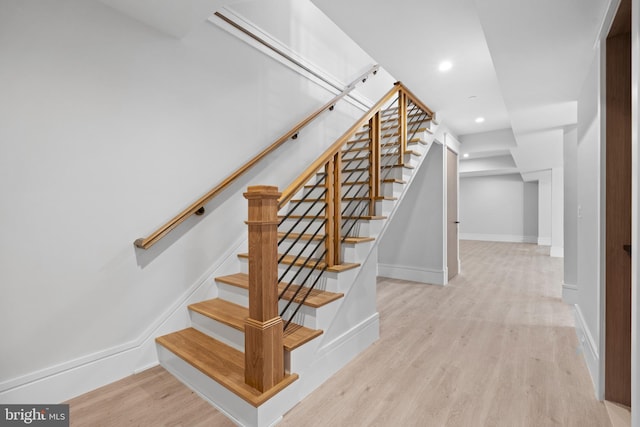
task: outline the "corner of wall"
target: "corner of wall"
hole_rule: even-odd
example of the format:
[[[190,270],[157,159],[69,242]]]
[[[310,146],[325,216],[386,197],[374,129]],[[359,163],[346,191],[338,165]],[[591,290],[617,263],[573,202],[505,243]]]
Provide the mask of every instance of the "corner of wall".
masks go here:
[[[596,397],[599,401],[603,399],[604,395],[601,378],[601,361],[597,344],[593,337],[593,335],[589,329],[579,305],[575,303],[574,309],[576,328],[576,333],[578,340],[579,350],[583,355],[593,383]]]

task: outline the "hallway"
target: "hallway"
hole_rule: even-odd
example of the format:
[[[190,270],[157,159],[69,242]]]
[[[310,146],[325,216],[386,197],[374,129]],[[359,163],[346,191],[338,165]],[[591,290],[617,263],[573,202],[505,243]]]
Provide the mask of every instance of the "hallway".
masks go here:
[[[548,248],[525,244],[461,241],[461,272],[446,288],[380,278],[378,286],[378,305],[381,317],[381,339],[284,416],[282,426],[520,426],[581,426],[606,427],[610,425],[604,405],[595,399],[592,385],[576,339],[571,309],[561,301],[562,259],[548,257]],[[159,425],[206,425],[227,426],[232,424],[179,384],[159,367],[100,389],[71,401],[71,421],[74,426]]]

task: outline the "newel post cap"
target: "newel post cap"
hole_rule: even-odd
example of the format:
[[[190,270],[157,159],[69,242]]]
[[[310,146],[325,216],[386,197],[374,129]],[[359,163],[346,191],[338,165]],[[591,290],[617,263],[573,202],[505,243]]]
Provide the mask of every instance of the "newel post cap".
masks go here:
[[[243,193],[244,197],[248,199],[263,198],[278,198],[282,195],[278,190],[278,186],[261,185],[256,186],[250,186],[247,188],[247,192]]]

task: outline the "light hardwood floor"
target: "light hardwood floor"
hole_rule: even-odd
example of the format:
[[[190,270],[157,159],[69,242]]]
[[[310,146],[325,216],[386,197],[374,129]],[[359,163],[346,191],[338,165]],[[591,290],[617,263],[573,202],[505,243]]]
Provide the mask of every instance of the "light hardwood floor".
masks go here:
[[[548,249],[534,245],[461,241],[461,273],[445,287],[379,278],[378,305],[381,317],[381,339],[284,416],[281,426],[419,426],[423,427],[528,426],[610,427],[605,406],[596,400],[591,382],[575,336],[573,316],[569,307],[561,301],[562,260],[548,257]],[[162,369],[153,369],[71,400],[71,426],[233,426],[230,422]]]

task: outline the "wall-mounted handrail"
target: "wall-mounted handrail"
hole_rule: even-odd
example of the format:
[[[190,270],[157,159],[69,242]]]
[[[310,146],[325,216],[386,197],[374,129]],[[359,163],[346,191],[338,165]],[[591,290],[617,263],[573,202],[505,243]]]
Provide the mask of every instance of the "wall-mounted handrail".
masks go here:
[[[296,139],[299,131],[305,127],[323,113],[323,112],[333,110],[337,102],[349,94],[356,86],[360,81],[364,82],[370,74],[376,74],[380,66],[376,64],[357,78],[337,95],[328,102],[295,125],[294,127],[254,157],[231,174],[219,184],[214,187],[165,224],[160,227],[147,237],[137,239],[134,243],[136,247],[143,249],[147,249],[156,243],[185,220],[192,215],[202,211],[205,205],[267,155],[279,147],[285,142],[290,139]]]
[[[396,82],[393,88],[386,93],[381,99],[350,128],[332,145],[301,174],[287,189],[283,191],[278,203],[278,207],[281,208],[292,199],[295,194],[308,182],[310,178],[334,156],[338,153],[346,142],[352,137],[354,133],[368,122],[375,114],[379,112],[386,103],[394,97],[397,93],[402,92],[409,99],[429,114],[430,119],[433,117],[433,111],[427,107],[400,82]]]

